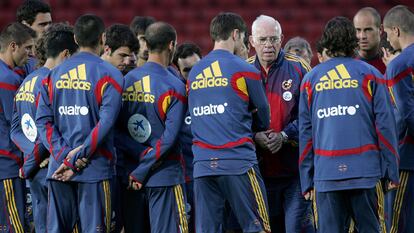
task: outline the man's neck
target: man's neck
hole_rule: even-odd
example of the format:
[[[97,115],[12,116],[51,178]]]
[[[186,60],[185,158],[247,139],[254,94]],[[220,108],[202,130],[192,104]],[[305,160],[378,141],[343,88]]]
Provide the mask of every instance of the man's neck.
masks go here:
[[[95,47],[97,48],[85,47],[80,47],[79,50],[81,52],[86,52],[94,54],[99,56],[100,50],[99,46]]]
[[[49,58],[48,58],[45,63],[44,66],[45,67],[49,69],[50,70],[54,68],[58,65],[58,63],[57,59]]]
[[[170,64],[170,60],[167,51],[164,51],[160,53],[152,53],[150,52],[148,57],[148,61],[146,62],[153,62],[159,64],[164,67],[166,68]]]
[[[358,51],[358,55],[362,58],[368,60],[370,60],[377,57],[379,54],[379,47],[377,47],[371,50],[360,50]]]
[[[413,36],[409,36],[401,37],[400,39],[401,49],[403,50],[412,44],[414,44],[414,34]]]
[[[222,41],[224,40],[218,41],[217,40],[214,44],[214,46],[213,50],[225,50],[233,54],[234,54],[235,49],[234,46],[234,41],[232,41],[229,39],[230,40]]]
[[[140,67],[144,65],[147,61],[147,60],[140,58],[139,57],[136,63],[137,67]]]
[[[0,59],[10,67],[13,69],[14,67],[15,69],[15,65],[14,63],[11,55],[6,51],[7,52],[1,53],[0,54]]]

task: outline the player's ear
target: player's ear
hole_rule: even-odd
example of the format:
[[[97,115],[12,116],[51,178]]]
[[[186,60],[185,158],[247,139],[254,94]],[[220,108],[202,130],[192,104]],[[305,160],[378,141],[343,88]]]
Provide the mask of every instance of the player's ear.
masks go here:
[[[233,40],[235,41],[239,39],[240,39],[241,36],[240,33],[239,29],[235,29],[233,30],[231,35]]]
[[[101,44],[102,46],[105,45],[106,41],[106,33],[102,33],[101,40]]]
[[[13,52],[17,50],[18,48],[18,46],[16,42],[14,41],[13,41],[9,43],[9,47],[12,51]]]
[[[112,52],[110,47],[107,45],[105,45],[104,48],[104,54],[108,56],[111,56],[111,52]]]
[[[170,41],[169,45],[168,46],[169,50],[172,51],[174,50],[176,42],[175,44],[175,41]]]

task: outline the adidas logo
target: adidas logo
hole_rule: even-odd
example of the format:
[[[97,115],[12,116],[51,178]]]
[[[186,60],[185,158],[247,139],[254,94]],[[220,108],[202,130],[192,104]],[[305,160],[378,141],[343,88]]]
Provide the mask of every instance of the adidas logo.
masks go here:
[[[327,75],[322,76],[319,83],[317,83],[315,88],[318,92],[320,91],[337,89],[348,88],[357,88],[358,86],[358,80],[352,80],[350,75],[346,68],[343,64],[341,64],[334,67],[337,69],[333,69],[327,72]]]
[[[77,68],[71,69],[68,73],[61,75],[61,79],[56,82],[56,88],[59,89],[67,89],[84,90],[89,91],[91,88],[91,83],[87,81],[86,80],[86,68],[85,64],[82,64],[77,66]]]
[[[38,76],[34,76],[30,81],[28,81],[22,86],[21,87],[15,97],[15,100],[16,102],[21,101],[26,101],[32,103],[34,103],[35,99],[34,93],[33,92],[34,86],[37,80]]]
[[[218,61],[215,61],[208,67],[204,69],[202,73],[198,74],[195,81],[191,82],[191,89],[194,90],[213,87],[224,87],[228,85],[228,79],[223,77],[222,78],[222,73]]]
[[[150,76],[148,75],[144,76],[141,80],[137,81],[131,86],[127,88],[125,92],[123,92],[122,97],[122,101],[140,102],[153,103],[154,103],[155,99],[155,96],[151,94],[150,83]]]

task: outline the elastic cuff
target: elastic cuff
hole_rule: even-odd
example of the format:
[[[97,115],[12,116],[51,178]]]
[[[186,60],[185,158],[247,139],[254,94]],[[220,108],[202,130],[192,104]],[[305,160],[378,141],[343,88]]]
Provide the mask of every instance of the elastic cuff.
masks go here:
[[[75,172],[75,173],[79,171],[79,169],[74,166],[66,159],[65,159],[63,163],[73,171]]]

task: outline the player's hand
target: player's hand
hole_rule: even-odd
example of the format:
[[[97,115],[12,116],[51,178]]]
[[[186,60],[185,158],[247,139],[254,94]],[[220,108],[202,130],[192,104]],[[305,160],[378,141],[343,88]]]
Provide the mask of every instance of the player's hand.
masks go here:
[[[269,134],[268,139],[269,139],[266,145],[267,149],[273,154],[277,152],[281,149],[284,140],[282,135],[281,133],[277,133],[273,132]]]
[[[382,49],[383,55],[382,59],[383,63],[387,66],[397,55],[398,57],[398,54],[393,54],[387,49],[383,47],[380,49]]]
[[[81,158],[83,159],[78,159],[75,163],[77,168],[80,169],[81,169],[85,168],[88,164],[88,162],[89,162],[87,158]]]
[[[22,168],[20,168],[19,171],[19,177],[22,179],[24,179]]]
[[[399,185],[392,182],[388,182],[387,192],[388,191],[397,189]]]
[[[69,152],[66,157],[68,160],[71,160],[80,150],[83,146],[84,145],[81,145],[77,147]]]
[[[44,159],[42,162],[41,162],[39,166],[40,168],[44,168],[48,166],[49,160],[49,158]]]
[[[129,184],[128,189],[136,190],[140,190],[142,188],[142,184],[140,182],[136,181],[130,176],[129,179]]]
[[[310,190],[306,193],[305,194],[304,196],[305,200],[312,201],[314,197],[314,190],[312,190],[314,189]]]
[[[69,181],[74,175],[75,174],[74,171],[67,166],[63,163],[59,166],[59,167],[54,173],[52,176],[52,178],[57,180],[65,182],[65,181]]]
[[[267,148],[267,146],[266,146],[269,140],[268,136],[267,135],[273,131],[270,130],[265,131],[257,132],[255,135],[254,140],[259,146],[263,148]]]

